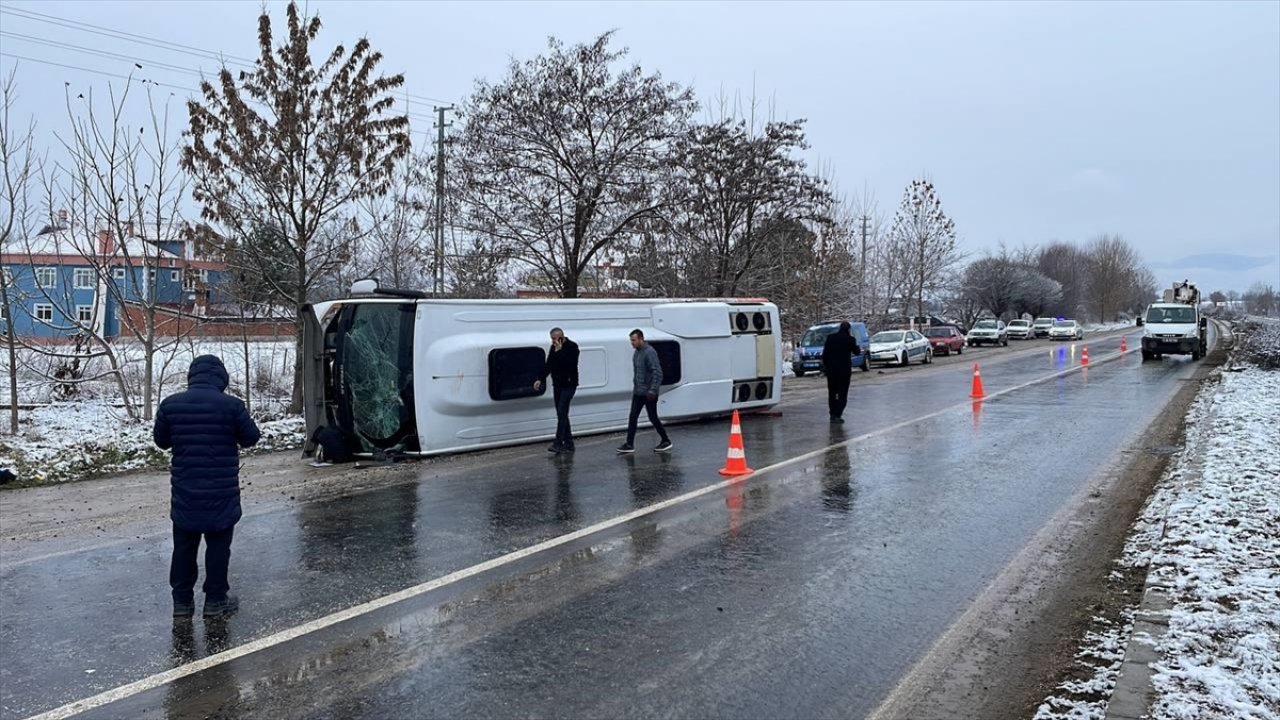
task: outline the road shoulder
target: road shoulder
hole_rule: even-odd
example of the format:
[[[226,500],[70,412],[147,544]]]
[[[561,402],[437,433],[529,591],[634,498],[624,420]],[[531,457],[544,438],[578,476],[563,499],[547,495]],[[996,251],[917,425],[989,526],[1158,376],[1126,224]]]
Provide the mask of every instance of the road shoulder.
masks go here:
[[[1267,332],[1251,327],[1231,357],[1233,366],[1202,391],[1189,415],[1188,439],[1143,512],[1117,562],[1118,571],[1142,577],[1142,587],[1105,610],[1116,621],[1099,620],[1081,639],[1075,668],[1046,699],[1035,716],[1039,720],[1055,718],[1129,720],[1145,717],[1182,717],[1280,719],[1280,597],[1276,594],[1280,553],[1280,467],[1272,450],[1279,441],[1276,407],[1262,399],[1275,396],[1280,379],[1280,325]]]
[[[1080,636],[1093,624],[1100,611],[1142,588],[1143,577],[1113,577],[1113,559],[1122,552],[1129,530],[1170,462],[1168,448],[1180,445],[1185,429],[1185,416],[1203,380],[1226,360],[1221,344],[1174,394],[1166,407],[1147,428],[1136,428],[1122,451],[1023,550],[919,662],[872,716],[875,720],[972,717],[993,718],[1027,718],[1073,665]]]

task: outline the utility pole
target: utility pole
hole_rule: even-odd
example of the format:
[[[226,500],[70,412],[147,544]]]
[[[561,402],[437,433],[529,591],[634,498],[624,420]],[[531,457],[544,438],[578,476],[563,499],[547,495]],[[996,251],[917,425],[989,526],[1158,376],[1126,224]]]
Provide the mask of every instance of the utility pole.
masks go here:
[[[435,125],[438,131],[436,153],[437,151],[436,176],[436,216],[434,246],[433,289],[433,296],[440,297],[444,288],[444,220],[445,166],[444,159],[445,129],[453,124],[445,122],[445,113],[454,110],[454,105],[443,107],[439,106],[433,107],[439,117]]]
[[[859,309],[861,316],[860,320],[867,321],[866,294],[867,243],[868,237],[868,225],[870,218],[865,214],[860,217],[861,223],[861,252],[860,275],[860,296]]]

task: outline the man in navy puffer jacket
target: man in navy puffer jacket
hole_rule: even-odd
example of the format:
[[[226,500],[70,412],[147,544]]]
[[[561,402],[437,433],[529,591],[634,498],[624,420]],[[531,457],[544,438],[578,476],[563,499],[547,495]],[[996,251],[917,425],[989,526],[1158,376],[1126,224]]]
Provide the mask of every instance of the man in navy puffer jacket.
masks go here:
[[[260,433],[241,400],[224,393],[230,381],[224,365],[216,356],[204,355],[194,359],[188,372],[188,389],[165,398],[155,418],[154,441],[162,449],[172,449],[171,478],[171,519],[173,523],[174,545],[170,574],[175,617],[189,617],[194,614],[194,588],[198,573],[197,558],[202,535],[205,545],[204,617],[217,617],[235,612],[239,601],[229,594],[228,569],[234,524],[241,518],[239,483],[239,448],[249,448],[258,442]]]

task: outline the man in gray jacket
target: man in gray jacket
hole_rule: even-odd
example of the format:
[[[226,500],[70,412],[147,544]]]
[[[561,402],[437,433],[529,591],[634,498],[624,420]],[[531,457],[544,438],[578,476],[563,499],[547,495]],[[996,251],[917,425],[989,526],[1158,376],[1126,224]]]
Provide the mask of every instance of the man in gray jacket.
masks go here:
[[[637,329],[630,332],[630,339],[633,349],[633,368],[634,372],[632,401],[630,410],[626,443],[617,449],[618,454],[629,454],[635,452],[634,444],[640,411],[645,408],[649,420],[659,435],[661,441],[655,448],[655,452],[669,452],[673,446],[658,416],[657,409],[658,396],[663,376],[657,351],[645,342],[642,330]]]

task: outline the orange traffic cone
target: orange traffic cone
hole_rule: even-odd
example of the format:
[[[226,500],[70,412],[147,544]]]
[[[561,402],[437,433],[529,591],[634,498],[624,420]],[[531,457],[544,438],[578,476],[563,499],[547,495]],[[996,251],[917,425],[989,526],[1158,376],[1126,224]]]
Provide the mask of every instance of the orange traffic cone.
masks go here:
[[[985,394],[978,363],[974,363],[974,367],[972,384],[971,397],[977,399],[981,399],[985,397]]]
[[[754,471],[747,466],[738,410],[733,413],[731,430],[729,440],[726,464],[724,468],[719,471],[722,476],[736,476],[749,474]]]
[[[1089,359],[1088,350],[1087,346],[1083,348],[1081,358],[1081,365],[1089,365]]]
[[[1127,352],[1127,337],[1122,335],[1120,346],[1120,352]]]

